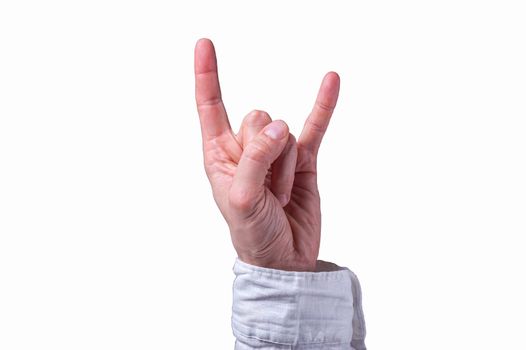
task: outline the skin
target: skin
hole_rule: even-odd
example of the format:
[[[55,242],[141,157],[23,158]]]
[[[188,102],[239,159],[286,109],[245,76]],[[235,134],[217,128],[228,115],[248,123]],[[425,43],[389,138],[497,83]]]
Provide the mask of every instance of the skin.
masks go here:
[[[340,80],[337,73],[331,71],[325,75],[312,110],[306,120],[298,140],[290,133],[287,124],[282,120],[273,120],[266,112],[254,110],[245,117],[237,135],[233,132],[222,100],[218,77],[215,50],[211,40],[201,38],[195,46],[195,94],[202,135],[205,170],[211,185],[214,199],[229,227],[232,241],[240,260],[256,266],[293,271],[315,271],[320,244],[321,226],[320,198],[317,183],[317,155],[323,137],[326,131],[338,98]]]

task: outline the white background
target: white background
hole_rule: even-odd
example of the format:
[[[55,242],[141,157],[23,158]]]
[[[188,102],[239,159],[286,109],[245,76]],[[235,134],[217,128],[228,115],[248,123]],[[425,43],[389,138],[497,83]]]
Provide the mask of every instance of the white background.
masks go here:
[[[526,13],[523,1],[230,1],[104,1],[1,1],[0,6],[0,349],[232,349],[234,340],[230,330],[232,270],[235,256],[226,225],[215,205],[202,163],[200,131],[194,103],[193,50],[196,39],[209,36],[216,44],[224,100],[236,133],[243,116],[256,107],[288,122],[292,132],[298,136],[325,71],[336,70],[341,76],[340,100],[319,153],[319,184],[322,197],[323,226],[320,258],[350,267],[361,279],[369,349],[524,349],[525,304],[526,166]]]

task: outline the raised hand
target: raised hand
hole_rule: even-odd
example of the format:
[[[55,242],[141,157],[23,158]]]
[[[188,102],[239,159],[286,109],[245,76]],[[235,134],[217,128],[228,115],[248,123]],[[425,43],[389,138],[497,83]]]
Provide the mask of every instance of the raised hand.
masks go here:
[[[287,124],[281,120],[272,121],[267,112],[253,111],[245,117],[237,135],[232,131],[221,96],[215,51],[212,42],[206,38],[197,42],[195,49],[195,66],[196,100],[200,121],[203,145],[205,171],[211,184],[214,198],[230,229],[231,238],[240,260],[253,265],[285,270],[302,271],[311,271],[315,269],[320,246],[321,223],[320,200],[317,183],[317,154],[337,101],[339,89],[339,76],[333,72],[327,73],[323,80],[315,103],[298,140],[289,132]]]

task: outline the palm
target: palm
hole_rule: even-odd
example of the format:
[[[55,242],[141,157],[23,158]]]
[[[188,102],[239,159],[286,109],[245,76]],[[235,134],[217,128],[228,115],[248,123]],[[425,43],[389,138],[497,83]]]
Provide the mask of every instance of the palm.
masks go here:
[[[252,187],[258,187],[257,196],[253,195],[251,201],[246,201],[250,207],[240,215],[239,206],[232,205],[232,194],[237,175],[241,170],[244,150],[251,146],[252,140],[271,118],[251,131],[252,135],[247,138],[244,130],[253,127],[243,122],[240,131],[236,136],[232,131],[221,99],[214,48],[209,40],[201,40],[196,47],[196,97],[201,123],[205,169],[212,186],[215,201],[230,227],[232,240],[239,255],[245,254],[246,260],[252,259],[253,263],[286,269],[313,269],[319,250],[321,225],[320,200],[317,185],[316,160],[318,150],[337,99],[339,84],[338,76],[334,73],[328,73],[322,84],[315,106],[307,119],[297,144],[293,136],[289,136],[290,147],[285,149],[277,160],[267,167],[263,174],[264,180],[260,187],[252,182],[244,187],[246,193],[255,193]],[[289,199],[284,207],[277,198],[283,187],[279,182],[281,177],[290,177],[290,184],[287,191]],[[246,252],[251,252],[252,256],[247,256]]]

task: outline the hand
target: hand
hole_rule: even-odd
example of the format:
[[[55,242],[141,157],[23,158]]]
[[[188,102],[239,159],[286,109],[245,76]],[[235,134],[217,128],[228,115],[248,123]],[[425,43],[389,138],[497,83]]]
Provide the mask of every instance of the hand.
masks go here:
[[[212,187],[214,199],[229,226],[232,241],[240,260],[258,266],[295,271],[314,271],[319,251],[321,227],[320,199],[317,184],[317,172],[316,163],[318,150],[336,104],[339,91],[339,77],[334,71],[325,75],[314,106],[306,121],[298,141],[289,132],[287,124],[281,120],[272,121],[269,115],[261,111],[253,111],[246,116],[237,135],[233,133],[221,97],[215,52],[212,42],[205,38],[197,42],[195,49],[195,66],[196,100],[200,121],[203,145],[205,170]]]

